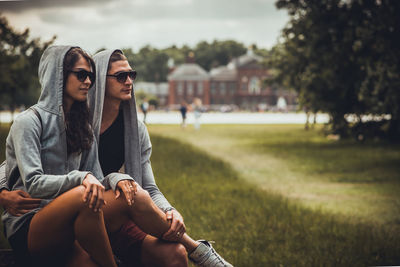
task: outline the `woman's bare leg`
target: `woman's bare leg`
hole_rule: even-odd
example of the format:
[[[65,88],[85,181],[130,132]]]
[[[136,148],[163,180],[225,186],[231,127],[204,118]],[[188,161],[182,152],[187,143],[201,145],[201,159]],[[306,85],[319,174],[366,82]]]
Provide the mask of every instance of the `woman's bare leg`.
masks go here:
[[[28,244],[29,252],[35,257],[43,259],[51,255],[58,255],[65,251],[72,251],[75,238],[79,243],[90,255],[95,262],[102,266],[116,266],[105,227],[102,211],[94,212],[93,209],[89,209],[87,203],[82,202],[85,186],[79,186],[59,196],[35,215],[32,219],[28,235]]]

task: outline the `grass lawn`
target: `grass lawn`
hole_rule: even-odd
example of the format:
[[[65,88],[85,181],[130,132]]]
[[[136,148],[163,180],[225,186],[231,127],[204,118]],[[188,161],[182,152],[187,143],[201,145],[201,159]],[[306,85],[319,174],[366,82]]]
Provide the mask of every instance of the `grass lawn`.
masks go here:
[[[149,125],[150,133],[173,138],[192,145],[213,156],[221,159],[230,164],[242,179],[248,181],[270,193],[281,195],[305,207],[339,215],[347,221],[362,221],[374,224],[383,224],[387,226],[400,227],[400,146],[382,143],[366,143],[362,144],[351,141],[328,141],[321,131],[321,126],[311,131],[304,131],[302,125],[202,125],[200,130],[196,131],[189,125],[187,129],[183,130],[177,125]]]
[[[388,213],[399,213],[399,207],[388,205],[392,201],[398,201],[399,169],[395,163],[399,160],[399,147],[382,144],[369,144],[362,146],[351,143],[337,143],[328,141],[316,131],[304,132],[300,126],[203,126],[199,133],[189,128],[183,131],[177,126],[165,126],[149,125],[153,146],[152,163],[159,187],[169,200],[184,216],[188,231],[193,237],[214,240],[216,249],[236,266],[337,266],[400,265],[400,237],[397,214],[388,215],[383,218],[368,218],[368,214],[378,217],[383,215],[378,211],[385,208]],[[346,206],[352,203],[361,210],[370,204],[370,209],[353,212]],[[367,205],[361,202],[369,200],[368,194],[376,199]],[[4,147],[0,147],[0,153],[4,154]],[[0,139],[0,146],[5,142]]]

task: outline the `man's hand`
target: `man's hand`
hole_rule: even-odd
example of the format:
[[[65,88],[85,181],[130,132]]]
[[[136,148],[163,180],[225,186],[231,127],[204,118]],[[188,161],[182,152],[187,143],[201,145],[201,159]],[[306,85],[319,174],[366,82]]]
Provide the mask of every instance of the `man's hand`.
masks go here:
[[[136,195],[137,189],[137,185],[135,181],[131,180],[122,180],[117,183],[116,193],[115,191],[116,198],[115,196],[116,199],[120,196],[121,192],[121,190],[124,194],[129,206],[133,204],[134,202],[134,195]]]
[[[11,214],[15,216],[20,216],[34,209],[39,207],[42,199],[31,198],[28,193],[21,190],[9,191],[5,189],[0,192],[0,202],[3,207]]]
[[[175,210],[171,210],[166,212],[166,216],[167,220],[171,222],[170,229],[163,235],[163,239],[169,241],[174,241],[176,242],[180,240],[185,232],[186,232],[186,229],[183,218],[179,212]]]
[[[82,183],[86,188],[83,197],[83,201],[88,203],[89,208],[94,210],[96,213],[104,205],[106,204],[104,197],[105,187],[100,183],[96,177],[89,173],[86,176]]]

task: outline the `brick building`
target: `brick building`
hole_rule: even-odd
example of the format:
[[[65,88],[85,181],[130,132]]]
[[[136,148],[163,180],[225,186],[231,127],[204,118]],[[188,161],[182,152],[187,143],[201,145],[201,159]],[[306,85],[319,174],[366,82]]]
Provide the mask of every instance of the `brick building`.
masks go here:
[[[283,100],[289,109],[295,105],[297,96],[294,92],[282,89],[266,86],[263,82],[269,75],[268,70],[262,64],[262,59],[249,51],[248,53],[232,60],[228,65],[215,68],[208,73],[196,63],[188,63],[180,65],[168,76],[169,84],[169,94],[168,105],[172,108],[177,107],[183,99],[190,104],[195,96],[202,99],[204,105],[214,109],[221,106],[233,104],[240,108],[253,110],[260,109],[272,109],[277,106],[278,99]]]
[[[210,79],[210,75],[202,68],[198,64],[192,63],[186,63],[179,66],[168,76],[169,86],[169,92],[168,105],[173,108],[180,105],[181,101],[185,101],[190,104],[196,97],[201,99],[204,105],[209,105],[210,101],[209,89]]]

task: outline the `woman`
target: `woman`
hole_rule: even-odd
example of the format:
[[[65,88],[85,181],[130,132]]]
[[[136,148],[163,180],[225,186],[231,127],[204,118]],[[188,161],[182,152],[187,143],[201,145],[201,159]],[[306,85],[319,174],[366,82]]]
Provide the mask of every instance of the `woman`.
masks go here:
[[[13,190],[26,190],[32,197],[42,199],[41,206],[21,216],[14,216],[5,211],[2,217],[7,237],[18,259],[22,258],[26,259],[22,264],[32,265],[33,261],[41,266],[46,265],[59,266],[61,262],[67,262],[67,266],[116,266],[108,238],[101,208],[105,204],[103,196],[105,187],[109,187],[110,181],[104,179],[97,159],[97,148],[88,120],[89,115],[86,101],[88,93],[94,82],[95,70],[93,60],[79,47],[53,46],[45,50],[39,63],[39,78],[43,89],[38,103],[17,117],[12,126],[6,142],[6,174],[8,178],[9,186]],[[119,181],[114,181],[110,184],[115,184]]]

